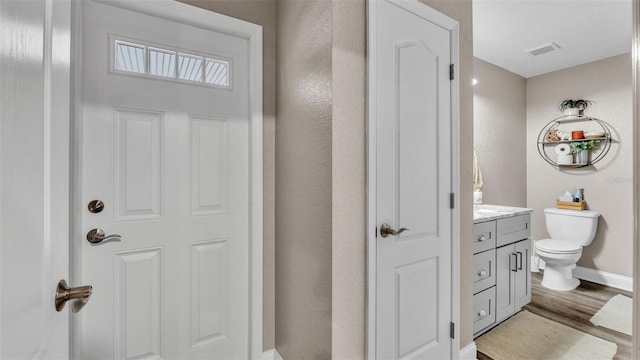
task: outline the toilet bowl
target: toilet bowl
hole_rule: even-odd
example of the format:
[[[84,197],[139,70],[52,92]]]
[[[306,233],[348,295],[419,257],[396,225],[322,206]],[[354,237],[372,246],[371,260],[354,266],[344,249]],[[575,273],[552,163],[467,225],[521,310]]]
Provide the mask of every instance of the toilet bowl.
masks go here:
[[[593,211],[582,211],[558,209],[544,209],[546,226],[551,238],[535,241],[535,252],[545,264],[543,278],[541,285],[550,289],[564,291],[573,290],[580,284],[579,280],[573,277],[572,272],[581,256],[583,247],[589,245],[595,236],[599,214]]]
[[[579,285],[580,281],[572,276],[572,271],[575,267],[582,254],[582,247],[577,243],[567,241],[559,242],[552,239],[544,239],[536,242],[535,250],[537,255],[544,261],[545,265],[543,279],[540,285],[552,289],[565,291],[574,289]],[[557,246],[559,245],[567,245],[565,246]]]

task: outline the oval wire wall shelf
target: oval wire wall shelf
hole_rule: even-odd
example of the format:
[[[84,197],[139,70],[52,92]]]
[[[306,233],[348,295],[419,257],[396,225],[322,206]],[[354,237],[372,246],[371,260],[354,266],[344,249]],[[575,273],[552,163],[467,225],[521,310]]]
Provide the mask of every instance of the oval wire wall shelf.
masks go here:
[[[594,164],[603,159],[610,150],[612,142],[611,132],[608,126],[601,120],[595,118],[582,115],[577,116],[565,115],[554,119],[545,125],[538,136],[537,143],[538,152],[545,161],[551,165],[560,168],[577,168],[586,167]],[[565,165],[559,164],[551,158],[547,152],[552,151],[556,147],[550,145],[555,145],[565,143],[589,141],[590,140],[600,140],[600,145],[590,152],[593,157],[587,164],[569,164]],[[600,138],[584,139],[566,140],[552,141],[546,139],[548,132],[557,129],[560,125],[572,122],[585,122],[587,121],[593,121],[601,127],[605,135]]]

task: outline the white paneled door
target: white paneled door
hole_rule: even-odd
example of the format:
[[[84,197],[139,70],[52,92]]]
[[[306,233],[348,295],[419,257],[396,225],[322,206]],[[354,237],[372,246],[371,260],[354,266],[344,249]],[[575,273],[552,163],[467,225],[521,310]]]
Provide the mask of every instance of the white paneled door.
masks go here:
[[[54,295],[59,279],[69,280],[69,121],[70,1],[33,0],[29,1],[0,1],[0,109],[0,359],[69,359],[69,305],[58,313],[54,307]]]
[[[452,318],[452,249],[453,245],[451,196],[453,192],[452,168],[452,82],[450,78],[450,67],[452,63],[452,32],[434,21],[432,15],[437,14],[436,19],[444,18],[417,1],[371,1],[370,18],[374,25],[370,51],[372,58],[370,78],[375,77],[370,93],[370,128],[375,139],[375,149],[370,148],[371,161],[376,173],[370,173],[370,189],[376,196],[369,199],[374,202],[375,240],[375,323],[374,327],[375,359],[451,359],[453,339],[450,333]]]
[[[249,43],[247,39],[119,7],[117,3],[85,1],[81,7],[81,73],[78,130],[80,135],[77,214],[81,219],[75,244],[79,252],[79,281],[93,286],[93,297],[79,315],[77,325],[77,357],[83,359],[248,359],[250,354],[251,165],[251,136],[257,129],[251,127]],[[89,205],[94,199],[102,202],[102,208],[91,211]]]

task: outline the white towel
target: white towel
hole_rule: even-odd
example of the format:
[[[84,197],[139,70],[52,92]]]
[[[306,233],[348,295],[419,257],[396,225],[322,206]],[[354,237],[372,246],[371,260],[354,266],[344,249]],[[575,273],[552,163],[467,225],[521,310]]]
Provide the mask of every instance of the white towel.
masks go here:
[[[482,174],[478,165],[477,156],[475,150],[473,152],[473,178],[474,190],[480,190],[483,185],[483,181]]]

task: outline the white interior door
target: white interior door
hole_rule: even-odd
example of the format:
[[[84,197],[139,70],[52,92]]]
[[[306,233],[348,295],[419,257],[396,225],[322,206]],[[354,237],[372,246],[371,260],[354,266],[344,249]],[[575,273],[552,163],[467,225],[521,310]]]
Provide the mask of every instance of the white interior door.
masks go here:
[[[0,359],[64,359],[69,357],[69,306],[58,313],[54,307],[54,295],[58,281],[69,277],[69,86],[69,57],[70,5],[68,1],[39,0],[35,1],[0,1],[0,120]]]
[[[85,1],[81,11],[81,107],[78,121],[81,137],[79,152],[79,199],[76,205],[81,219],[75,246],[79,252],[79,277],[94,288],[92,299],[82,311],[77,331],[78,359],[144,359],[167,358],[246,359],[250,357],[250,310],[251,135],[250,81],[249,74],[249,43],[246,39],[93,1]],[[107,236],[117,233],[120,237],[92,244],[84,236],[93,229],[103,229]],[[94,200],[103,201],[104,209],[96,214],[89,211],[88,204]]]
[[[445,359],[451,357],[453,340],[449,333],[452,320],[452,209],[450,203],[453,190],[452,171],[452,87],[450,79],[450,65],[452,61],[452,32],[434,22],[432,16],[435,12],[416,1],[372,1],[370,17],[374,23],[371,56],[375,57],[371,68],[375,90],[370,93],[370,125],[374,128],[375,144],[371,160],[375,167],[375,174],[370,174],[370,191],[375,192],[375,211],[373,215],[376,228],[375,249],[375,357],[379,359]],[[386,225],[392,230],[385,233]]]

